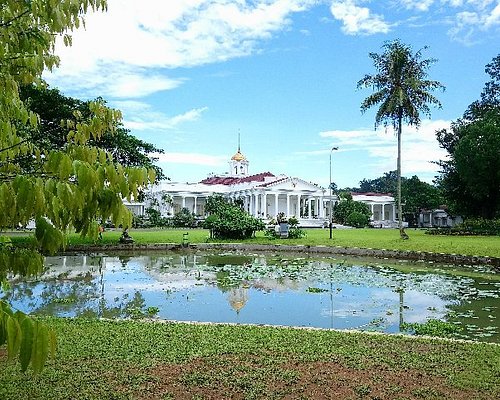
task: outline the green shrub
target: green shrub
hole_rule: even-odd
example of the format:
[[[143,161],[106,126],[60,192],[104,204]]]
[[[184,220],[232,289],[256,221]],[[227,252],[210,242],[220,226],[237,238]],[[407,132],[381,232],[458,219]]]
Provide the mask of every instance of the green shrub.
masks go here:
[[[256,231],[262,230],[266,227],[263,222],[245,212],[238,203],[234,204],[227,201],[220,195],[216,194],[211,196],[207,199],[206,210],[210,214],[203,223],[203,227],[210,230],[211,237],[218,239],[244,239],[252,237]]]
[[[173,226],[176,227],[194,227],[195,223],[195,215],[189,211],[190,210],[186,208],[182,208],[181,212],[176,213],[172,219]]]
[[[475,219],[468,219],[461,223],[451,228],[434,228],[427,231],[428,234],[441,235],[472,235],[495,236],[500,236],[500,219],[489,220],[481,218]]]
[[[367,226],[369,222],[369,216],[367,216],[367,215],[357,211],[353,211],[353,212],[349,214],[346,221],[347,225],[352,226],[358,228],[362,228]]]
[[[333,216],[335,221],[339,223],[356,227],[365,227],[368,223],[369,219],[371,216],[371,211],[368,205],[364,203],[360,202],[347,198],[348,199],[343,199],[335,206]]]

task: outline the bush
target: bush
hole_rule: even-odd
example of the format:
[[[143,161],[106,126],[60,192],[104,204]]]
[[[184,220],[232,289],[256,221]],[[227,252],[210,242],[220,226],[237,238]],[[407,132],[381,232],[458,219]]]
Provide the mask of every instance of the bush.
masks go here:
[[[194,227],[195,225],[195,215],[189,211],[190,210],[186,208],[182,208],[181,212],[176,213],[172,219],[173,226],[176,227]]]
[[[496,236],[500,236],[500,219],[490,220],[485,219],[481,218],[475,219],[468,219],[461,223],[451,228],[441,228],[429,229],[426,233],[430,234],[439,235],[473,235]]]
[[[342,200],[335,206],[333,216],[335,221],[342,224],[358,227],[363,227],[367,225],[369,220],[371,216],[371,211],[368,205],[364,203],[353,200],[348,198]]]
[[[367,215],[357,211],[352,211],[348,216],[346,220],[346,224],[357,228],[362,228],[367,226],[369,222],[369,216],[367,216]]]
[[[252,237],[256,231],[263,230],[265,226],[262,221],[250,215],[243,210],[239,204],[233,204],[227,201],[220,195],[216,194],[211,196],[207,200],[206,211],[210,213],[203,223],[203,227],[210,230],[211,237],[219,239],[244,239]]]

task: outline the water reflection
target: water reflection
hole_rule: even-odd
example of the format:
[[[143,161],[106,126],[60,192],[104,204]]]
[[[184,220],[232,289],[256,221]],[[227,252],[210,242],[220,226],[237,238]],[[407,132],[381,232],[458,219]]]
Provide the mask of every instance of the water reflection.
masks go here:
[[[48,315],[117,318],[146,316],[150,307],[157,307],[160,319],[304,326],[344,329],[357,329],[399,332],[402,322],[424,322],[430,318],[447,320],[466,327],[462,336],[482,340],[499,341],[500,324],[497,316],[500,303],[500,277],[496,275],[467,275],[445,267],[420,268],[416,270],[407,265],[397,268],[381,265],[374,261],[361,263],[329,258],[308,258],[279,255],[205,254],[179,254],[155,255],[127,256],[71,256],[47,258],[45,273],[37,279],[14,281],[11,290],[0,295],[7,298],[13,306],[23,311]]]

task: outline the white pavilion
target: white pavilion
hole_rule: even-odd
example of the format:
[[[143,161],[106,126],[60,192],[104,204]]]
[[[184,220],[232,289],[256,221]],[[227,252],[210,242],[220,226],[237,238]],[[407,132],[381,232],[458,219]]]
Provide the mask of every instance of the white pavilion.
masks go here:
[[[254,174],[249,174],[249,162],[239,149],[229,160],[229,171],[223,174],[211,174],[200,182],[194,183],[186,183],[165,181],[151,187],[147,203],[143,206],[148,207],[154,204],[163,217],[173,216],[184,207],[199,217],[205,216],[205,209],[206,199],[213,194],[221,194],[229,199],[241,199],[247,212],[256,217],[268,221],[276,218],[277,214],[282,213],[288,217],[293,216],[297,218],[301,227],[326,227],[330,218],[330,201],[333,207],[339,200],[336,194],[330,197],[329,190],[299,178],[265,172]],[[358,199],[371,205],[372,215],[378,219],[395,220],[394,198],[369,194]],[[357,195],[353,194],[353,199],[358,200]]]

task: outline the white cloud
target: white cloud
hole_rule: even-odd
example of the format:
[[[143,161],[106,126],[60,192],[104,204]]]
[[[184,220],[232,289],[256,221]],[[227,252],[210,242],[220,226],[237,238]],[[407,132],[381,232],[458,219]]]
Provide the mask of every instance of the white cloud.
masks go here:
[[[258,42],[269,37],[290,25],[290,14],[306,10],[318,0],[257,0],[250,2],[239,0],[108,0],[108,12],[88,13],[85,19],[86,29],[81,28],[73,33],[73,47],[65,47],[60,40],[55,51],[61,58],[61,65],[57,72],[46,75],[47,81],[63,89],[86,91],[96,95],[110,96],[118,98],[141,97],[157,91],[171,89],[181,84],[183,80],[167,78],[158,73],[163,69],[196,66],[248,55],[258,50]]]
[[[355,0],[348,0],[344,1],[333,1],[330,8],[331,12],[335,19],[342,21],[343,24],[342,29],[344,33],[351,35],[355,35],[359,34],[364,35],[369,35],[379,33],[387,33],[390,29],[390,25],[384,21],[383,16],[371,13],[370,9],[366,7],[361,7],[357,5]]]
[[[204,112],[208,110],[208,107],[203,107],[190,110],[181,114],[170,117],[160,112],[153,110],[148,104],[137,102],[130,102],[117,102],[112,104],[117,106],[122,110],[124,118],[123,122],[125,127],[132,130],[168,130],[176,128],[179,125],[183,123],[198,120]]]
[[[448,31],[449,36],[453,39],[467,44],[471,44],[478,40],[478,34],[483,33],[492,28],[500,25],[500,1],[496,0],[468,0],[463,6],[463,11],[457,12],[454,18],[453,26]]]
[[[168,163],[183,164],[187,164],[209,166],[214,166],[218,167],[227,164],[227,156],[213,156],[205,154],[195,153],[185,153],[167,152],[163,154],[156,154],[153,156],[158,157],[158,162]]]
[[[425,179],[430,180],[440,168],[431,162],[445,159],[447,155],[446,151],[440,148],[436,139],[435,132],[441,129],[449,129],[450,121],[439,120],[433,121],[424,119],[419,129],[411,126],[404,126],[402,138],[402,163],[403,175],[417,175]],[[346,152],[365,151],[369,157],[369,161],[379,174],[395,169],[397,154],[397,142],[392,128],[373,130],[367,129],[348,131],[333,130],[319,133],[321,137],[331,139],[331,143],[339,147],[339,151]]]
[[[430,7],[434,2],[434,0],[401,0],[401,3],[408,9],[414,9],[420,11],[428,11]]]

